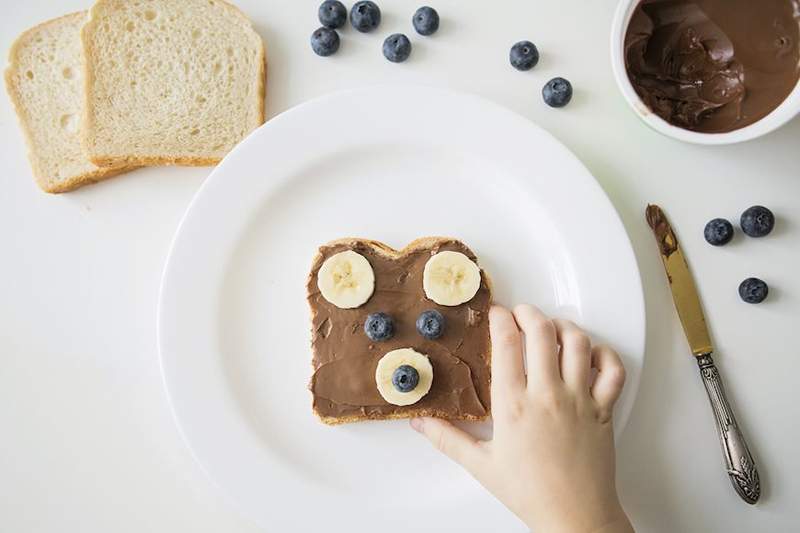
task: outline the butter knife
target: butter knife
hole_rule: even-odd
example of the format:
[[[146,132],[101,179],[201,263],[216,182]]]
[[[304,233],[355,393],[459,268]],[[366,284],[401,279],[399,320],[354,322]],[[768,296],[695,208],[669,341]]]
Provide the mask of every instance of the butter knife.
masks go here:
[[[647,205],[646,218],[655,235],[677,311],[692,353],[697,361],[702,379],[711,404],[729,476],[735,490],[742,499],[749,504],[755,504],[760,496],[760,483],[757,468],[727,398],[721,377],[712,357],[713,347],[695,284],[674,232],[662,210],[657,205]]]

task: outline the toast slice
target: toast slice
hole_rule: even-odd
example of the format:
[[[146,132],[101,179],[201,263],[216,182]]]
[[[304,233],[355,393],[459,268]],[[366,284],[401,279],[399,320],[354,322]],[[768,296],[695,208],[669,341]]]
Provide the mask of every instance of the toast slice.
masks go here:
[[[126,164],[141,165],[173,164],[199,166],[216,164],[238,143],[264,121],[265,55],[263,42],[246,17],[235,7],[222,0],[97,0],[81,33],[86,61],[86,97],[83,148],[90,160],[101,166]]]
[[[5,77],[7,91],[15,107],[28,148],[28,153],[35,180],[41,189],[50,193],[61,193],[110,177],[127,169],[119,166],[100,167],[90,162],[81,150],[80,133],[83,102],[83,61],[79,31],[87,17],[87,12],[78,12],[45,22],[23,33],[12,45]]]
[[[313,373],[309,385],[313,399],[313,411],[323,423],[331,425],[368,420],[396,419],[429,416],[455,420],[484,420],[490,414],[491,353],[488,314],[492,299],[490,279],[482,269],[479,289],[470,300],[458,306],[441,306],[428,299],[423,288],[423,269],[433,255],[443,251],[457,251],[477,263],[476,255],[460,240],[442,237],[428,237],[415,240],[400,251],[377,241],[354,238],[337,240],[321,246],[313,261],[307,281],[307,297],[311,312]],[[377,389],[376,372],[379,360],[388,352],[408,347],[428,357],[433,369],[432,384],[427,394],[414,404],[401,406],[388,403]],[[367,259],[375,276],[374,291],[365,303],[354,309],[341,309],[324,298],[318,286],[318,276],[325,259],[344,251],[354,251]],[[394,335],[388,340],[375,342],[365,334],[364,325],[367,315],[379,312],[390,314],[395,322]],[[444,334],[435,340],[424,339],[417,331],[415,325],[418,316],[429,308],[439,311],[445,318]]]

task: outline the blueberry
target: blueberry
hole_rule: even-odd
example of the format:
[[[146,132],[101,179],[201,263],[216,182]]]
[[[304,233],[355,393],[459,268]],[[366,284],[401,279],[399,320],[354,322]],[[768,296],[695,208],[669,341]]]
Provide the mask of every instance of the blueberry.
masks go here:
[[[411,52],[411,43],[408,38],[408,37],[403,34],[393,34],[386,38],[383,44],[383,54],[389,61],[397,63],[405,61],[409,56]]]
[[[313,32],[310,40],[313,51],[318,55],[323,57],[332,55],[338,50],[340,42],[338,34],[335,30],[324,27],[321,27]]]
[[[416,328],[419,334],[426,339],[431,340],[437,339],[443,335],[445,326],[445,318],[441,313],[435,310],[426,310],[420,314],[416,321]]]
[[[334,29],[342,27],[347,22],[347,9],[339,0],[325,0],[319,7],[318,12],[318,16],[321,24],[326,27]]]
[[[378,342],[390,339],[394,334],[394,322],[391,316],[385,313],[379,312],[368,315],[364,324],[364,329],[367,336],[372,340]]]
[[[704,237],[709,244],[716,246],[720,246],[726,244],[731,241],[734,233],[733,225],[727,220],[720,218],[715,218],[707,223],[704,230]]]
[[[537,48],[531,41],[520,41],[513,45],[510,51],[509,57],[511,65],[518,70],[525,71],[532,69],[539,62],[539,53]]]
[[[569,103],[572,97],[573,91],[571,84],[568,80],[560,77],[556,77],[549,81],[543,88],[542,93],[545,103],[550,106],[558,108],[563,107]]]
[[[396,390],[402,393],[410,392],[415,389],[419,382],[419,373],[413,366],[407,365],[402,365],[394,371],[392,378],[392,383]]]
[[[350,12],[350,20],[353,27],[360,32],[369,32],[377,28],[381,20],[381,12],[378,6],[372,1],[367,0],[365,1],[360,1],[354,4]]]
[[[755,304],[760,303],[765,300],[769,292],[768,285],[763,281],[757,278],[746,278],[739,286],[738,291],[742,300],[748,303]]]
[[[741,216],[740,223],[741,227],[745,234],[751,237],[762,237],[768,235],[773,229],[775,221],[773,213],[768,208],[761,206],[753,206],[744,211]]]
[[[412,19],[412,23],[418,34],[425,36],[430,36],[438,30],[440,21],[439,16],[436,10],[427,6],[419,8],[415,13]]]

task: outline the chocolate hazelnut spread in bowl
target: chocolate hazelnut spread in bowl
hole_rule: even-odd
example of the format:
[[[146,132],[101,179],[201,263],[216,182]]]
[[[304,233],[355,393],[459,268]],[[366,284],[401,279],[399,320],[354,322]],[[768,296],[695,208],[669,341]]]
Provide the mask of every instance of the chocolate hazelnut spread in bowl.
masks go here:
[[[618,84],[627,100],[643,120],[658,131],[681,140],[705,144],[725,144],[748,140],[773,130],[800,113],[800,0],[623,0],[618,8],[612,31],[612,63]]]

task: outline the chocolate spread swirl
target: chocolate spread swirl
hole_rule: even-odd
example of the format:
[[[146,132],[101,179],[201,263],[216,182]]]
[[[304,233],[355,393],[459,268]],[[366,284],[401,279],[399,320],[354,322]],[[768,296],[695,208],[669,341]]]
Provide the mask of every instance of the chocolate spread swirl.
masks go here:
[[[642,0],[635,10],[628,27],[625,39],[625,63],[629,79],[639,96],[651,110],[671,124],[687,129],[707,133],[729,132],[756,122],[778,107],[795,88],[800,77],[800,0]]]

